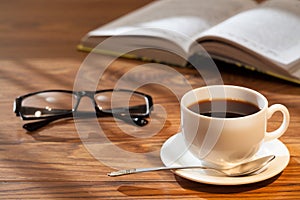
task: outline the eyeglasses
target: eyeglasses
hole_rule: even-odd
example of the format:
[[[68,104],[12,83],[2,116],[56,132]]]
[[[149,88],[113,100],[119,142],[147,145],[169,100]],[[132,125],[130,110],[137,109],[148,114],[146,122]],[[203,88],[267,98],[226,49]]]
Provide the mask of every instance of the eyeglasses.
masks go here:
[[[40,121],[24,124],[23,127],[28,131],[34,131],[45,126],[54,121],[65,118],[73,118],[77,117],[80,118],[97,116],[95,117],[105,117],[112,116],[129,123],[132,123],[139,126],[145,126],[148,122],[145,118],[149,117],[153,104],[151,96],[140,92],[122,89],[114,90],[116,89],[106,89],[108,90],[88,91],[51,90],[41,91],[24,95],[15,99],[14,106],[14,112],[24,120],[40,120]],[[90,98],[96,113],[83,109],[78,110],[80,102],[83,97],[87,97]]]

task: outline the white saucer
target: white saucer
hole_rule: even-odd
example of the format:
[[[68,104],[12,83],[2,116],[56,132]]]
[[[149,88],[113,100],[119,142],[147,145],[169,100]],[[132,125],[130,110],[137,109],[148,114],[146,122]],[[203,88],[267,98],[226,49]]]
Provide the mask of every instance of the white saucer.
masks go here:
[[[212,170],[201,170],[197,169],[181,170],[174,170],[173,172],[178,175],[184,178],[194,181],[202,183],[218,185],[237,185],[253,183],[265,180],[270,178],[278,174],[285,169],[289,162],[290,154],[286,146],[280,141],[278,139],[268,142],[264,143],[259,151],[254,157],[260,157],[268,155],[275,155],[276,157],[269,165],[267,169],[266,169],[260,173],[249,176],[241,177],[228,177],[220,175],[216,173],[212,173],[211,174]],[[163,145],[161,149],[160,156],[163,163],[167,166],[173,166],[196,165],[201,165],[201,161],[195,157],[187,150],[183,153],[181,149],[187,149],[184,143],[184,139],[181,133],[177,133],[177,134],[169,138]]]

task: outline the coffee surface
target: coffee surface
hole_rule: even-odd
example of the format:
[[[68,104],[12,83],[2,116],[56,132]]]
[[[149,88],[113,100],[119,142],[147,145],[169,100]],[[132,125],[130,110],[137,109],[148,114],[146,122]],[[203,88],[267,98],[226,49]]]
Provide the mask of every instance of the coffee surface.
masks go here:
[[[218,99],[213,101],[209,100],[202,100],[195,103],[187,107],[191,110],[196,113],[207,116],[211,117],[222,118],[232,118],[241,117],[253,114],[259,111],[260,109],[255,105],[249,102],[239,100],[227,99]]]

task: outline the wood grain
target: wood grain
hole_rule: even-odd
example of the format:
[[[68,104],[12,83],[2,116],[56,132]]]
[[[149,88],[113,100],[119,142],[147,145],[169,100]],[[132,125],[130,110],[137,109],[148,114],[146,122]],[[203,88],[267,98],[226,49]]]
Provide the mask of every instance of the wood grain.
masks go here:
[[[50,1],[28,0],[2,0],[0,8],[0,83],[2,87],[0,94],[0,199],[164,199],[296,199],[300,198],[300,90],[299,86],[258,73],[234,67],[223,63],[219,67],[224,83],[238,85],[253,88],[266,96],[270,104],[279,103],[285,104],[290,110],[291,122],[288,130],[281,138],[290,151],[291,159],[287,168],[280,174],[266,181],[240,186],[214,186],[188,181],[169,172],[156,172],[113,178],[106,175],[112,169],[100,160],[113,164],[124,163],[131,167],[139,159],[133,157],[129,159],[120,155],[113,157],[104,157],[99,160],[90,153],[83,142],[99,142],[99,131],[88,127],[86,132],[78,132],[77,125],[85,121],[62,120],[33,133],[28,133],[21,127],[25,123],[13,114],[13,102],[16,97],[30,92],[48,89],[67,89],[72,90],[77,73],[87,54],[75,50],[79,40],[86,32],[145,4],[151,0],[110,1],[106,0],[54,0]],[[154,135],[111,118],[103,118],[98,120],[110,142],[101,145],[102,155],[110,155],[109,148],[104,147],[109,143],[127,152],[142,154],[148,152],[158,151],[165,140],[180,130],[180,116],[178,98],[170,89],[158,84],[148,84],[138,89],[152,95],[157,107],[151,120],[152,126],[160,128]],[[138,61],[119,59],[113,62],[102,78],[98,88],[112,88],[124,74],[146,63]],[[145,77],[152,77],[156,82],[168,80],[176,90],[183,84],[178,79],[166,78],[163,74],[148,70],[146,75],[130,76],[133,85],[137,84]],[[184,77],[193,88],[205,85],[203,79],[194,69],[171,67]],[[274,115],[269,122],[270,130],[280,125],[281,115]],[[160,107],[163,107],[167,118],[161,117]],[[155,157],[152,164],[161,164],[159,157]],[[88,78],[94,74],[86,74]]]

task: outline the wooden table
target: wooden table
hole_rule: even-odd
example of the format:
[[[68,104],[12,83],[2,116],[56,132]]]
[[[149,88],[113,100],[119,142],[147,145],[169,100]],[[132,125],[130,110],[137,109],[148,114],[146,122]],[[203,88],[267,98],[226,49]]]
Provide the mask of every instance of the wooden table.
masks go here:
[[[257,183],[235,186],[217,186],[190,181],[175,175],[169,171],[148,173],[114,178],[109,177],[105,174],[112,170],[111,165],[128,163],[129,166],[141,164],[138,156],[135,160],[132,155],[158,151],[165,140],[180,131],[180,116],[178,99],[168,88],[155,84],[149,84],[140,88],[141,91],[151,94],[158,108],[164,108],[167,118],[163,124],[159,119],[159,109],[154,112],[154,126],[158,125],[162,126],[155,135],[136,135],[132,136],[120,129],[124,127],[137,134],[141,131],[117,121],[121,126],[117,126],[112,118],[99,119],[99,123],[109,138],[112,144],[129,153],[129,157],[121,157],[114,154],[103,162],[93,156],[80,138],[89,139],[97,138],[98,131],[91,129],[83,134],[77,129],[73,120],[66,120],[51,124],[40,130],[32,133],[26,132],[21,126],[25,123],[13,114],[13,101],[17,96],[36,91],[48,89],[65,89],[72,90],[77,73],[87,54],[76,50],[76,46],[83,35],[88,31],[116,18],[151,1],[149,0],[112,1],[108,0],[53,0],[49,1],[31,0],[2,0],[0,8],[0,81],[1,86],[0,99],[0,199],[89,199],[239,199],[243,198],[258,199],[300,199],[300,138],[299,134],[300,126],[300,86],[254,72],[229,66],[222,65],[220,69],[224,83],[243,86],[252,88],[264,94],[269,100],[270,104],[279,103],[285,104],[289,108],[291,116],[291,122],[288,130],[280,139],[287,147],[291,154],[289,164],[282,173],[270,179]],[[145,63],[138,61],[119,59],[112,64],[101,82],[101,88],[113,88],[116,82],[121,76],[137,66]],[[192,87],[199,87],[205,85],[196,70],[172,67],[191,83]],[[276,128],[280,122],[282,116],[276,115],[269,121],[270,129]],[[161,75],[150,70],[147,75],[152,76],[158,80],[163,80]],[[101,146],[101,152],[109,157],[110,153],[105,147]],[[161,164],[158,157],[154,157],[155,164]],[[179,80],[170,80],[174,83],[180,84]]]

